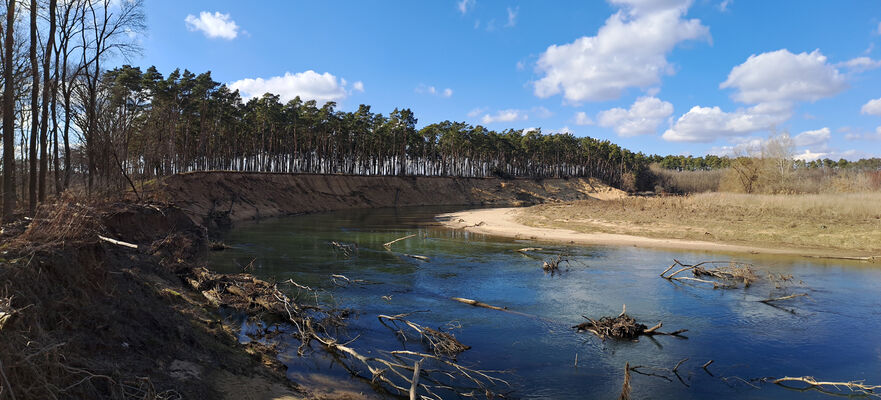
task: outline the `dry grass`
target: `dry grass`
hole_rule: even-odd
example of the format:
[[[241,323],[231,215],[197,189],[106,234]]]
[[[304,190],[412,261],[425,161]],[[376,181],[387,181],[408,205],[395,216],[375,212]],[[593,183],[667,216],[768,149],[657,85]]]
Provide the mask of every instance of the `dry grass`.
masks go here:
[[[669,197],[632,197],[606,201],[590,200],[571,203],[541,205],[528,208],[520,215],[520,222],[533,226],[570,229],[583,232],[599,232],[625,234],[659,238],[687,239],[750,245],[761,247],[787,247],[825,249],[856,254],[876,255],[881,253],[881,193],[845,194],[773,195],[720,193],[707,193],[698,195]]]
[[[656,177],[656,181],[655,192],[678,193],[699,193],[716,191],[719,189],[720,183],[727,170],[720,169],[703,171],[676,171],[663,168],[656,165],[651,165],[651,171]]]

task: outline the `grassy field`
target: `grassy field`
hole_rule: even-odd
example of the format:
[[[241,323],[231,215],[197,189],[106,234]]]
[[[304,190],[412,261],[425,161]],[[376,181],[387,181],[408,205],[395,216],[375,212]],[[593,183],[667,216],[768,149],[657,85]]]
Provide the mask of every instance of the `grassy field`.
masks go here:
[[[849,194],[771,195],[719,193],[706,193],[688,196],[654,197],[630,197],[608,201],[591,200],[568,203],[538,205],[524,210],[518,221],[530,226],[567,229],[583,232],[599,232],[624,234],[658,238],[688,239],[765,247],[791,247],[829,250],[834,253],[881,255],[881,193]]]

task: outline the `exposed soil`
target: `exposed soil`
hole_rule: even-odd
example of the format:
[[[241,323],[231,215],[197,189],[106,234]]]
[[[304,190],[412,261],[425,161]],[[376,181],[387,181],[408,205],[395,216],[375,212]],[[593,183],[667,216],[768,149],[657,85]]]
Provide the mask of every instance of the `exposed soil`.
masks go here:
[[[175,204],[210,230],[227,227],[235,222],[278,216],[349,209],[412,206],[477,205],[520,206],[550,202],[597,198],[620,198],[626,194],[595,179],[578,178],[533,180],[523,179],[429,177],[405,177],[219,172],[195,172],[172,176],[157,183],[147,192],[152,198]]]
[[[30,399],[72,398],[164,398],[302,398],[308,395],[286,379],[271,350],[257,345],[240,345],[234,328],[224,322],[216,306],[198,292],[188,288],[183,282],[197,270],[194,266],[206,246],[205,229],[193,223],[189,217],[177,208],[159,205],[115,204],[92,208],[63,201],[39,216],[26,231],[14,224],[6,229],[0,266],[0,300],[0,316],[0,365],[3,375],[1,398]],[[66,237],[54,236],[42,226],[50,225],[57,233],[59,220],[81,229],[66,232]],[[138,250],[98,240],[98,234],[138,244]],[[226,383],[231,375],[252,383],[233,392]]]

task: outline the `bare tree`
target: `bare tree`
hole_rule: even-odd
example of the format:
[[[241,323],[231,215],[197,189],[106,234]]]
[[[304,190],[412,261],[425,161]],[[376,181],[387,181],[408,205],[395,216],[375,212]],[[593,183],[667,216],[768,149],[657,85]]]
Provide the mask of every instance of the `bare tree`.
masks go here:
[[[39,66],[37,58],[37,15],[38,9],[36,0],[31,0],[30,5],[30,44],[29,57],[30,61],[32,82],[31,83],[30,114],[31,118],[29,143],[29,163],[30,167],[28,176],[29,180],[29,193],[28,212],[30,216],[36,212],[37,198],[37,137],[39,130],[39,97],[40,75]]]
[[[50,20],[49,33],[43,59],[43,83],[42,97],[43,101],[42,105],[41,116],[42,123],[40,127],[40,167],[38,179],[38,197],[40,202],[45,201],[46,195],[46,178],[48,166],[47,138],[49,105],[52,103],[49,99],[51,94],[50,87],[55,85],[50,80],[50,72],[51,56],[54,45],[56,25],[56,8],[57,0],[49,0],[49,18]]]
[[[70,186],[71,168],[70,129],[74,111],[73,112],[72,98],[74,86],[71,82],[77,79],[85,64],[81,62],[75,67],[71,67],[71,58],[81,45],[73,43],[77,35],[80,35],[84,25],[80,23],[85,11],[83,0],[70,0],[62,2],[59,12],[58,29],[59,33],[58,46],[55,50],[56,57],[55,74],[58,80],[55,90],[60,89],[63,113],[62,139],[64,143],[64,167],[63,182],[59,187],[59,192]],[[56,130],[57,136],[57,123],[54,123]],[[56,137],[56,152],[58,146]],[[57,120],[53,115],[53,121]],[[58,159],[56,154],[56,164]]]
[[[107,156],[96,152],[100,146],[97,134],[97,118],[99,82],[102,73],[101,62],[105,56],[115,53],[125,56],[141,51],[130,34],[134,32],[139,32],[145,29],[142,0],[133,0],[118,2],[111,0],[87,0],[85,14],[82,20],[83,28],[81,32],[84,69],[82,76],[84,94],[82,98],[85,115],[83,130],[85,142],[88,167],[88,191],[92,191],[94,175],[98,170],[98,155]],[[102,162],[103,172],[107,173],[107,164]]]
[[[15,9],[16,0],[7,0],[6,28],[4,38],[3,76],[4,80],[3,103],[3,170],[4,174],[3,217],[4,223],[13,219],[16,205],[15,160],[15,145],[14,136],[15,114],[14,99],[15,95],[13,75],[14,65],[13,60]]]

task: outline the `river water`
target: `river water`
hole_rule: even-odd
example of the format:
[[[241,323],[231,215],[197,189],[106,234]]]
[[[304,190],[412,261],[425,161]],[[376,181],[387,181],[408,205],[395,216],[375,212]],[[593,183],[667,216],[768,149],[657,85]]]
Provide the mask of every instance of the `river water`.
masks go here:
[[[471,349],[458,356],[458,362],[475,368],[508,371],[501,376],[511,383],[509,397],[537,399],[616,398],[621,390],[625,363],[647,367],[639,370],[669,378],[632,373],[633,398],[822,398],[828,395],[815,391],[798,391],[752,380],[760,377],[809,376],[828,381],[864,380],[871,384],[881,384],[881,265],[819,261],[800,258],[755,258],[707,253],[622,247],[593,247],[552,245],[473,234],[439,227],[432,217],[451,208],[406,208],[345,211],[266,220],[237,227],[222,239],[235,248],[211,254],[207,263],[218,272],[238,272],[253,259],[255,276],[279,282],[289,279],[327,292],[323,300],[357,311],[350,319],[346,338],[358,337],[350,346],[365,354],[406,348],[422,351],[417,342],[401,343],[393,331],[378,322],[376,315],[415,312],[408,319],[425,326],[447,329]],[[770,273],[795,276],[783,292],[765,279],[745,289],[713,289],[709,286],[674,284],[657,276],[676,259],[686,263],[717,259],[751,262],[761,278]],[[665,336],[643,337],[638,341],[603,340],[570,328],[588,317],[617,316],[625,303],[628,314],[650,327],[661,320],[665,331],[688,329],[687,339]],[[279,358],[288,366],[291,380],[322,382],[314,377],[321,376],[372,396],[382,397],[319,350],[308,357],[296,357],[297,341],[290,339]],[[571,261],[556,275],[545,274],[537,257],[549,259],[564,251]],[[452,301],[451,296],[473,299],[527,315],[473,307]],[[792,293],[809,294],[771,307],[757,300]],[[329,243],[357,244],[358,251],[348,258]],[[350,285],[333,284],[331,273],[368,282]],[[392,252],[384,250],[383,243],[414,233],[419,236],[395,243]],[[543,247],[531,258],[513,250],[525,247]],[[678,369],[681,380],[667,371],[684,358],[689,358]],[[407,257],[401,253],[427,256],[430,263]],[[701,366],[709,360],[715,360],[705,371]]]

